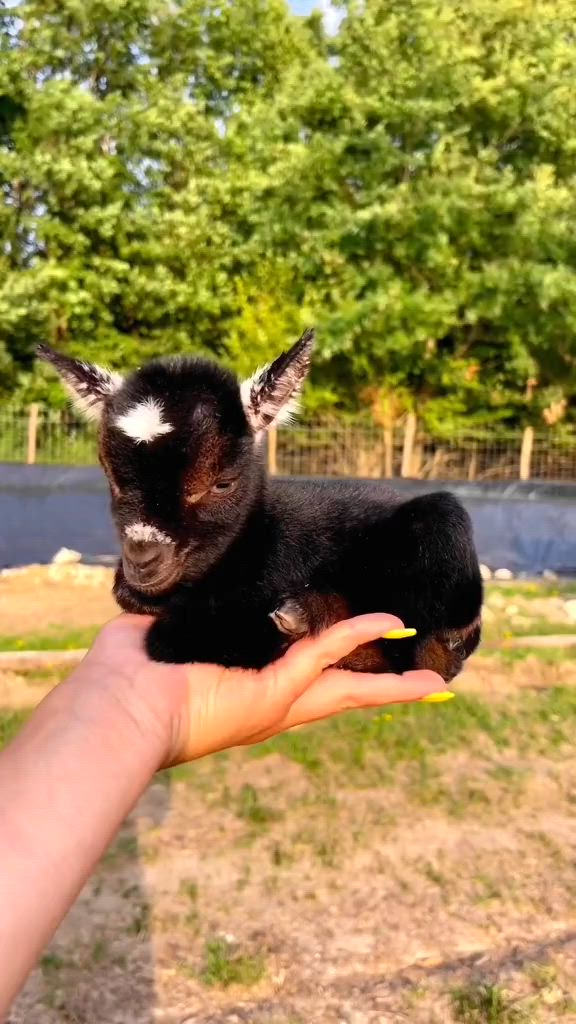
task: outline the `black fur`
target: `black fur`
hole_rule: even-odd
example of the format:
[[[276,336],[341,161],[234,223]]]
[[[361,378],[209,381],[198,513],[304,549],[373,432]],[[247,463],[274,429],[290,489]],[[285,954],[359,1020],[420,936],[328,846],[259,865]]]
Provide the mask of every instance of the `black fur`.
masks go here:
[[[100,456],[111,485],[113,514],[123,542],[123,558],[117,570],[114,591],[119,604],[126,610],[158,616],[148,635],[148,651],[155,660],[178,662],[205,661],[259,669],[281,654],[297,634],[313,632],[346,615],[378,611],[395,613],[418,632],[414,640],[380,641],[347,660],[349,668],[402,671],[414,667],[431,667],[451,679],[478,642],[482,588],[469,517],[455,497],[443,492],[403,501],[392,490],[366,482],[350,488],[337,482],[283,481],[267,478],[258,434],[293,396],[306,372],[311,339],[308,335],[255,380],[243,402],[235,376],[204,360],[178,359],[152,362],[102,397]],[[144,442],[134,440],[117,424],[134,406],[152,398],[159,401],[166,432]],[[298,626],[290,637],[280,630],[270,614],[288,603],[298,611]],[[129,539],[135,523],[146,524],[161,540]],[[70,386],[70,361],[63,367]],[[294,380],[294,366],[300,364],[299,381]],[[266,422],[258,423],[263,409]]]
[[[261,494],[241,534],[206,578],[190,587],[183,585],[167,600],[149,637],[150,651],[158,660],[214,661],[230,665],[261,667],[280,654],[286,643],[269,618],[269,612],[292,596],[306,601],[306,591],[324,595],[329,610],[332,595],[344,595],[349,615],[382,610],[393,612],[419,632],[414,640],[382,641],[380,645],[390,668],[399,671],[426,664],[418,655],[432,635],[466,628],[477,619],[481,600],[481,586],[471,540],[468,517],[454,497],[444,493],[425,496],[400,504],[390,491],[368,501],[360,486],[355,493],[332,482],[323,484],[271,481]],[[117,580],[117,593],[122,604],[121,570]],[[442,674],[452,678],[458,667]],[[458,649],[461,664],[464,653]]]

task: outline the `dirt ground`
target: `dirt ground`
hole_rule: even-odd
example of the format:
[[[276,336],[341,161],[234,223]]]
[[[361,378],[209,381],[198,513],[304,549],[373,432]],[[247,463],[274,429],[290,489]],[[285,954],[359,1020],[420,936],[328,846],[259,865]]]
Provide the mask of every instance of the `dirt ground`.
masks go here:
[[[327,755],[331,732],[299,733],[293,744],[255,752],[234,752],[161,776],[148,790],[41,961],[9,1017],[9,1024],[394,1024],[407,1021],[416,1024],[495,1024],[576,1022],[576,819],[576,754],[569,740],[576,652],[553,650],[548,656],[519,650],[505,659],[498,644],[515,631],[570,630],[564,595],[514,594],[494,590],[489,599],[487,650],[471,662],[456,687],[476,723],[476,734],[448,735],[460,720],[447,718],[443,708],[422,708],[432,746],[424,750],[417,720],[402,734],[411,751],[389,767],[386,763],[386,732],[377,751],[359,756],[353,728],[343,724],[336,754]],[[23,576],[0,580],[0,619],[4,635],[57,626],[78,627],[102,623],[114,613],[107,575],[95,583],[37,579],[32,589]],[[55,681],[51,676],[9,673],[0,678],[0,709],[24,708],[36,702]],[[514,719],[521,699],[530,702],[530,743]],[[558,710],[543,712],[552,687],[557,689]],[[404,728],[400,709],[389,728]]]
[[[73,565],[31,568],[23,572],[0,576],[0,635],[17,635],[57,626],[82,627],[103,624],[119,611],[111,593],[113,570],[103,567],[79,567]]]

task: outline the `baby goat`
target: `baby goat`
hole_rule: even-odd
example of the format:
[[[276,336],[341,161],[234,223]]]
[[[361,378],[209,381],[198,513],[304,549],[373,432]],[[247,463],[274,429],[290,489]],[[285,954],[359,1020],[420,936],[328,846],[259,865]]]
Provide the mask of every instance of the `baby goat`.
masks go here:
[[[113,514],[122,543],[122,557],[115,576],[114,593],[123,610],[157,616],[147,638],[148,651],[155,660],[184,663],[196,660],[258,669],[278,657],[292,640],[350,615],[379,611],[395,613],[418,634],[400,642],[382,640],[358,649],[342,663],[352,669],[380,671],[430,667],[450,681],[479,642],[482,587],[468,514],[449,493],[433,493],[406,501],[382,484],[269,480],[263,458],[265,431],[290,414],[309,369],[314,335],[308,330],[293,347],[241,385],[229,371],[197,357],[154,360],[126,378],[42,347],[38,354],[56,367],[80,408],[91,418],[100,420],[99,455],[110,486]]]

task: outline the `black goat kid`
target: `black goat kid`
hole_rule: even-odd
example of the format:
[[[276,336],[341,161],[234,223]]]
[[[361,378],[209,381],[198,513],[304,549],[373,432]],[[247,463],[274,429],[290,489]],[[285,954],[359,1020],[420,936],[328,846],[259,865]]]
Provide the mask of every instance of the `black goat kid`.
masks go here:
[[[449,681],[479,642],[482,588],[468,514],[450,493],[435,493],[405,501],[379,484],[269,480],[263,458],[265,430],[291,412],[310,365],[314,334],[308,332],[288,351],[240,386],[233,374],[201,358],[174,358],[153,361],[125,378],[42,347],[39,354],[54,365],[85,414],[100,421],[99,455],[110,485],[113,515],[122,541],[122,557],[116,573],[114,593],[123,610],[156,615],[147,640],[149,653],[155,660],[175,662],[205,661],[258,669],[280,655],[294,639],[350,615],[376,611],[393,612],[418,633],[413,639],[377,642],[357,650],[343,662],[350,669],[380,671],[432,667]]]

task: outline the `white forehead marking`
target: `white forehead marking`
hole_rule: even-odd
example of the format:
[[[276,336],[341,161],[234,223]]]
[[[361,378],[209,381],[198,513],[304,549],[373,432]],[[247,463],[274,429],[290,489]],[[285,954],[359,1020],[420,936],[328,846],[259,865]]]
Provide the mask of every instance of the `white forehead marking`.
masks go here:
[[[154,541],[164,544],[174,544],[174,541],[167,535],[152,525],[141,522],[137,522],[132,524],[125,529],[125,536],[132,540],[145,542],[148,541]]]
[[[115,425],[137,443],[145,442],[147,443],[162,435],[166,434],[174,430],[174,427],[163,419],[164,408],[161,402],[155,398],[149,397],[130,408],[128,412],[116,418]]]

